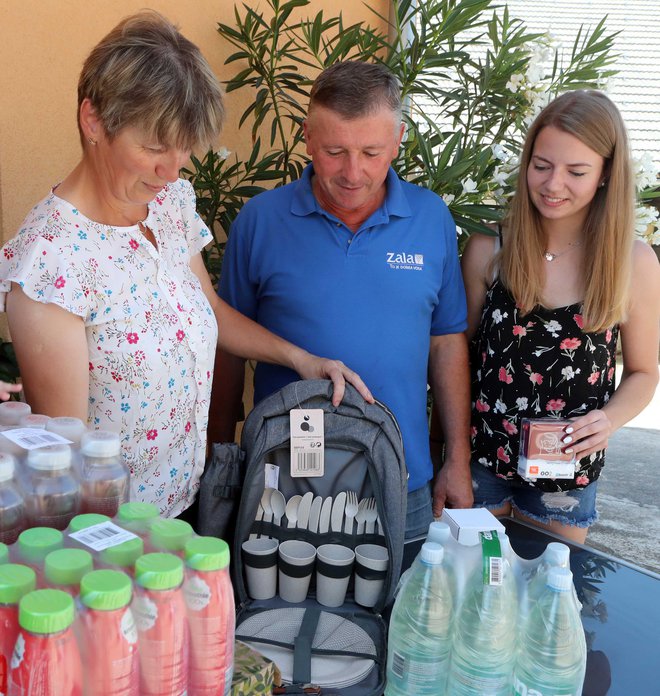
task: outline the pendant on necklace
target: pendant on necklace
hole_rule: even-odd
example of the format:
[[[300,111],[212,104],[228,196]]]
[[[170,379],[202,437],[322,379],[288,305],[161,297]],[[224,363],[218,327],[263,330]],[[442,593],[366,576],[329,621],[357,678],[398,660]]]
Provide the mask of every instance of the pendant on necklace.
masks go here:
[[[554,254],[550,252],[545,252],[544,255],[546,261],[550,262],[554,260],[557,256],[557,254]]]

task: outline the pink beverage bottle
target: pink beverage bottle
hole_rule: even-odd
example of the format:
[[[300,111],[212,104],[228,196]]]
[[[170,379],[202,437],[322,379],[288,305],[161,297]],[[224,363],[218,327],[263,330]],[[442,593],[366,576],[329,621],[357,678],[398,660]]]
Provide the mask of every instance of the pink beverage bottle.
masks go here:
[[[75,598],[79,593],[80,580],[94,568],[92,555],[83,549],[71,548],[65,548],[50,552],[45,558],[44,571],[45,584],[49,587],[67,592]]]
[[[149,544],[151,548],[156,551],[162,551],[176,554],[183,558],[185,545],[194,535],[194,531],[191,525],[183,520],[175,519],[158,519],[150,526]]]
[[[137,559],[144,555],[144,541],[139,537],[134,538],[101,551],[99,555],[99,561],[102,565],[111,567],[113,569],[120,570],[132,577],[134,576],[134,569]]]
[[[73,598],[68,594],[59,590],[45,589],[28,593],[21,598],[19,605],[19,630],[12,656],[9,675],[8,696],[82,696],[82,666],[78,645],[72,629],[75,613]]]
[[[36,527],[25,531],[20,534],[17,542],[15,555],[18,562],[29,566],[35,570],[37,577],[37,587],[43,587],[44,581],[43,569],[45,558],[50,552],[63,547],[64,537],[61,531],[46,527]]]
[[[19,629],[18,620],[18,604],[22,596],[36,589],[36,576],[33,570],[29,567],[17,564],[6,564],[0,567],[0,694],[5,695],[7,690],[9,665]]]
[[[7,544],[13,544],[26,526],[26,512],[23,494],[16,479],[16,460],[11,454],[0,452],[0,542]]]
[[[65,530],[71,519],[80,512],[80,486],[72,470],[72,454],[69,445],[57,444],[29,450],[26,457],[27,484],[29,488],[26,497],[29,523],[35,526],[42,526]]]
[[[138,502],[128,502],[119,506],[116,521],[118,525],[144,538],[148,538],[151,525],[159,518],[159,511],[156,505],[150,503]]]
[[[190,661],[189,696],[221,696],[230,692],[233,672],[235,622],[235,612],[233,590],[229,576],[229,565],[230,555],[228,545],[223,540],[212,537],[195,537],[185,545],[186,579],[183,586],[187,606],[191,640]]]
[[[149,553],[138,559],[135,566],[136,586],[132,609],[138,629],[140,662],[140,674],[141,696],[185,696],[188,688],[189,658],[189,629],[182,586],[184,575],[184,568],[182,559],[172,554],[164,553]]]
[[[120,505],[129,500],[130,473],[121,456],[121,444],[119,435],[113,432],[99,430],[86,432],[82,436],[80,446],[80,475],[82,494],[82,512],[87,513],[97,513],[115,517]]]
[[[131,579],[123,572],[112,570],[97,570],[84,575],[80,584],[80,598],[83,608],[80,615],[81,633],[81,651],[83,655],[85,696],[140,696],[138,642],[138,634],[130,604],[132,593]]]

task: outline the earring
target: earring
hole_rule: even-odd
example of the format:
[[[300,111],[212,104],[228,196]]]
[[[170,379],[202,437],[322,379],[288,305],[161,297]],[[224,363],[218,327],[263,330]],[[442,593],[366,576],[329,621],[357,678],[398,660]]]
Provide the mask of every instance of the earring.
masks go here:
[[[93,146],[97,145],[97,141],[94,139],[90,137],[87,139],[89,143]]]
[[[599,188],[603,188],[605,185],[606,181],[604,180],[600,182],[599,187]]]

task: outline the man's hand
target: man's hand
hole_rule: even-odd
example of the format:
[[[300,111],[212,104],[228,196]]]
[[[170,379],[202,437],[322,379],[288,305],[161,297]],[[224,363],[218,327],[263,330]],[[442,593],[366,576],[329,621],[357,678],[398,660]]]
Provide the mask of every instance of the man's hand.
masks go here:
[[[456,460],[446,459],[434,482],[433,491],[433,517],[440,517],[445,507],[456,508],[471,508],[474,500],[469,460]]]
[[[341,361],[321,358],[305,352],[296,363],[295,368],[299,375],[304,379],[330,379],[334,386],[332,402],[335,407],[341,403],[344,395],[346,382],[351,383],[368,403],[374,403],[374,398],[358,374],[351,370]]]

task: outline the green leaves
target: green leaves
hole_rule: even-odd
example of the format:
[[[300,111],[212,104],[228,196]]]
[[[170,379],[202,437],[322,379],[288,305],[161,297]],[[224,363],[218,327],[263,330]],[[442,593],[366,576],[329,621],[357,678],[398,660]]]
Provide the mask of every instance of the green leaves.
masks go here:
[[[235,49],[225,62],[236,70],[227,83],[227,91],[248,90],[253,100],[240,116],[240,127],[250,127],[253,148],[246,161],[223,159],[209,153],[187,173],[197,190],[200,212],[216,235],[215,249],[208,255],[214,274],[220,267],[226,230],[244,202],[267,187],[283,185],[299,177],[305,164],[302,126],[312,82],[320,70],[338,61],[350,59],[384,62],[400,79],[406,110],[407,133],[394,167],[403,178],[430,188],[447,201],[458,226],[466,232],[492,232],[486,223],[499,220],[514,183],[518,156],[529,122],[551,98],[568,89],[597,87],[614,73],[616,34],[606,32],[606,17],[593,29],[580,26],[567,50],[555,45],[548,35],[530,32],[521,19],[511,16],[506,4],[490,0],[394,0],[393,13],[386,17],[372,10],[374,26],[367,21],[345,27],[341,13],[304,15],[309,0],[266,0],[255,9],[246,3],[235,7],[233,25],[218,23],[219,37]]]

